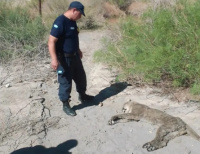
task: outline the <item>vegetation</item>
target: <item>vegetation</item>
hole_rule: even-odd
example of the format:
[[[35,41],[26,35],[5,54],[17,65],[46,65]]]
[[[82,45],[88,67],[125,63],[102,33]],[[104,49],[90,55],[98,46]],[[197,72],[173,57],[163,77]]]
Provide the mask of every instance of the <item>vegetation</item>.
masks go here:
[[[35,17],[32,17],[27,9],[23,7],[12,7],[7,3],[1,2],[0,5],[0,54],[0,58],[1,62],[4,62],[13,58],[15,58],[19,55],[23,56],[28,55],[29,57],[37,53],[38,53],[38,47],[40,47],[44,38],[45,33],[46,29],[42,22],[41,18],[39,16]]]
[[[127,16],[120,21],[119,29],[115,30],[115,34],[119,34],[118,36],[111,39],[104,39],[102,43],[106,46],[102,51],[96,52],[95,57],[96,60],[103,61],[120,69],[122,78],[140,76],[138,77],[144,81],[158,83],[164,81],[170,82],[173,87],[189,87],[192,93],[196,94],[200,94],[200,62],[200,54],[199,50],[200,46],[200,1],[195,1],[179,0],[175,5],[162,5],[160,0],[156,8],[151,9],[139,17]],[[37,1],[33,0],[29,1],[25,1],[21,7],[15,1],[15,6],[14,6],[4,0],[0,4],[0,62],[3,63],[19,56],[24,57],[28,56],[29,58],[38,55],[45,54],[47,46],[46,38],[54,20],[57,16],[65,11],[69,4],[68,0],[60,0],[58,4],[55,0],[42,0],[42,18],[39,14]],[[112,7],[112,3],[119,8],[118,11],[124,11],[129,5],[132,0],[99,0],[97,5],[96,1],[92,1],[86,12],[86,17],[78,23],[81,29],[92,29],[99,28],[97,16],[102,13],[101,17],[112,17],[112,13],[109,8],[105,9],[101,7],[104,2],[109,3],[106,7]],[[168,3],[168,0],[163,0],[164,4]],[[98,14],[94,17],[94,10]],[[115,27],[118,27],[117,23],[115,23]],[[111,15],[106,15],[106,13],[110,13]],[[140,0],[144,2],[146,0]]]
[[[190,87],[192,92],[196,94],[200,94],[200,82],[199,78],[200,74],[200,38],[200,2],[190,3],[184,0],[182,0],[173,7],[158,8],[145,13],[141,19],[133,19],[133,17],[128,17],[121,22],[120,26],[120,30],[122,37],[122,39],[113,42],[108,40],[104,41],[106,46],[106,51],[96,52],[95,59],[107,62],[113,66],[116,66],[122,70],[124,76],[133,76],[140,75],[147,81],[159,82],[163,80],[171,81],[173,87]]]
[[[4,63],[17,58],[18,56],[23,57],[32,57],[39,54],[41,57],[46,53],[47,43],[46,39],[51,27],[53,22],[57,16],[63,13],[67,9],[69,4],[68,0],[60,0],[59,3],[54,0],[42,0],[42,17],[39,13],[39,0],[33,0],[29,1],[23,0],[23,5],[21,0],[20,1],[10,0],[11,1],[2,0],[0,3],[0,59],[0,63]],[[92,16],[88,16],[79,24],[81,29],[93,29],[98,27]]]
[[[129,4],[133,1],[131,0],[108,0],[109,2],[114,4],[118,6],[120,9],[124,9],[129,6]]]

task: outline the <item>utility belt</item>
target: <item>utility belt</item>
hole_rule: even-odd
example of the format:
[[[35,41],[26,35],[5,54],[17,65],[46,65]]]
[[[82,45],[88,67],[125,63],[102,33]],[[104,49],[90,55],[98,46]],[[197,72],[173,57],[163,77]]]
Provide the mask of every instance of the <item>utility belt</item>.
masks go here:
[[[77,53],[76,52],[74,53],[64,53],[64,57],[69,58],[67,57],[72,57],[76,56]]]
[[[62,58],[63,57],[68,58],[69,57],[73,57],[77,55],[77,52],[71,53],[67,53],[59,52],[58,55],[58,57]]]

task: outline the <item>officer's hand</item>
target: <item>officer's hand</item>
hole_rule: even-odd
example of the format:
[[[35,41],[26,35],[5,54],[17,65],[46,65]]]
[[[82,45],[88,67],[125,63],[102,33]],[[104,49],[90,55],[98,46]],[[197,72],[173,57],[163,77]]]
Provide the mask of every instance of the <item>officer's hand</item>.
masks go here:
[[[81,50],[80,49],[79,51],[79,55],[82,60],[83,54]]]
[[[51,62],[51,66],[53,70],[57,70],[57,68],[59,64],[57,60],[52,60]]]

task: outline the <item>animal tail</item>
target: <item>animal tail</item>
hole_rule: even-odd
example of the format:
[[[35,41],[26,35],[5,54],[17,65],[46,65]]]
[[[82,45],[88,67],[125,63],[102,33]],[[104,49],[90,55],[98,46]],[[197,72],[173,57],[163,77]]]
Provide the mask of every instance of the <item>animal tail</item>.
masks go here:
[[[199,141],[200,141],[200,137],[190,126],[186,124],[187,132],[190,136]]]

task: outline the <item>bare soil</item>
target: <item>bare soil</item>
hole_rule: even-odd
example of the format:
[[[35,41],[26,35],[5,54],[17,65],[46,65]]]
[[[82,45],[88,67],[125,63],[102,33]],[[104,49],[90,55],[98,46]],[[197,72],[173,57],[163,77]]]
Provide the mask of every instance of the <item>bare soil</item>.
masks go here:
[[[144,154],[149,153],[141,147],[145,143],[153,139],[158,127],[145,122],[134,122],[118,124],[110,126],[106,123],[113,114],[121,113],[121,106],[127,101],[131,100],[159,109],[172,115],[180,117],[194,129],[200,135],[200,105],[194,101],[180,102],[171,100],[169,95],[161,95],[162,91],[158,88],[146,86],[142,87],[131,86],[124,82],[114,83],[117,71],[103,64],[94,63],[93,58],[94,52],[102,47],[101,42],[102,37],[107,36],[110,31],[98,31],[88,31],[80,33],[80,46],[84,54],[83,61],[87,76],[88,86],[87,93],[95,96],[95,100],[86,104],[81,104],[78,100],[76,90],[74,84],[73,87],[71,105],[78,115],[74,117],[67,116],[62,110],[62,104],[58,98],[58,86],[56,73],[50,67],[50,61],[49,57],[39,62],[35,61],[27,63],[22,62],[14,64],[10,67],[1,67],[0,72],[1,76],[0,81],[0,153],[5,154],[11,153],[14,154],[56,154],[66,154],[70,153],[77,154]],[[198,154],[200,150],[200,142],[195,140],[189,136],[181,136],[169,142],[168,146],[150,153],[155,154]]]

